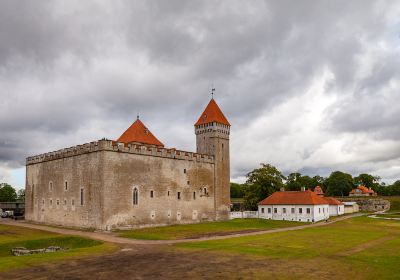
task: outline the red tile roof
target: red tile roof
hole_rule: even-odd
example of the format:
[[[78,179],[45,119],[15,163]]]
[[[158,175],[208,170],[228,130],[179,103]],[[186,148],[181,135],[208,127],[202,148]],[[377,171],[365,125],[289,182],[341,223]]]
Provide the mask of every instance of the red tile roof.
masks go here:
[[[342,205],[344,204],[340,201],[332,197],[324,197],[324,198],[328,203],[330,205]]]
[[[120,142],[128,143],[133,142],[137,142],[150,145],[154,145],[164,147],[163,143],[160,142],[148,129],[138,118],[118,139],[117,141]]]
[[[259,205],[314,205],[329,204],[323,197],[317,195],[311,191],[307,190],[308,191],[282,191],[276,192],[260,202],[259,201]]]
[[[355,189],[351,189],[353,190],[349,193],[352,194],[356,192],[356,189],[362,190],[360,191],[364,194],[369,193],[373,194],[375,193],[370,187],[370,189],[364,186],[361,185],[359,186]]]
[[[195,127],[199,125],[213,122],[217,122],[226,125],[230,125],[230,124],[215,101],[214,99],[211,99],[209,103],[204,111],[198,120],[195,124]]]

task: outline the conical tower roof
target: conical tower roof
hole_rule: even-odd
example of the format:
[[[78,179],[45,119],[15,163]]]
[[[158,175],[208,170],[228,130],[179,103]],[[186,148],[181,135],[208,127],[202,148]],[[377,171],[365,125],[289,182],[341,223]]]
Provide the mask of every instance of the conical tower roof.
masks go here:
[[[133,142],[137,142],[145,144],[152,145],[160,146],[164,147],[163,143],[160,142],[149,130],[142,122],[140,119],[137,119],[118,139],[117,141],[120,142],[128,143]]]
[[[198,120],[195,124],[195,127],[199,125],[213,122],[217,122],[225,125],[229,125],[230,127],[230,124],[215,101],[214,99],[211,99],[206,108]]]

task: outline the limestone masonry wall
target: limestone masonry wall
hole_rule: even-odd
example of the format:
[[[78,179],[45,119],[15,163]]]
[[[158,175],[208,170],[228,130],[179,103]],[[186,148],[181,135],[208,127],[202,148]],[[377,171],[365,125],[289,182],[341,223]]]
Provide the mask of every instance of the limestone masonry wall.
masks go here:
[[[360,207],[360,211],[378,211],[389,210],[390,208],[390,201],[380,198],[375,198],[355,197],[352,197],[348,198],[339,198],[339,200],[344,201],[352,201],[356,202],[359,206]]]
[[[136,144],[125,144],[107,140],[98,141],[32,157],[27,158],[26,189],[26,219],[32,221],[65,226],[72,226],[102,229],[149,226],[179,223],[192,223],[204,220],[214,220],[216,216],[215,210],[214,161],[213,156]],[[137,202],[134,201],[134,189],[137,189]]]

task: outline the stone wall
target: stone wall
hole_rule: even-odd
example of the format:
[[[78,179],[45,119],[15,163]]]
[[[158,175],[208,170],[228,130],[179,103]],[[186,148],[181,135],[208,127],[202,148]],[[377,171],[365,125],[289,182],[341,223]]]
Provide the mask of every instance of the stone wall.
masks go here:
[[[103,140],[33,157],[27,158],[26,177],[26,219],[32,221],[65,226],[73,226],[90,228],[107,229],[118,227],[135,227],[182,223],[191,223],[203,220],[212,220],[216,219],[215,206],[215,190],[214,185],[215,169],[213,156],[170,149],[158,148],[150,146],[118,143],[113,141]],[[133,191],[135,187],[138,191],[138,205],[133,203]],[[83,196],[81,205],[81,193]]]
[[[380,211],[389,210],[390,208],[390,201],[380,198],[375,198],[356,197],[353,197],[349,198],[338,198],[338,200],[343,201],[352,201],[356,202],[359,206],[359,210],[362,211]]]
[[[106,156],[104,172],[104,227],[137,227],[181,223],[190,223],[215,219],[214,198],[214,164],[210,163],[157,157],[106,152]],[[138,191],[138,202],[135,206],[133,200],[133,192],[136,187]]]

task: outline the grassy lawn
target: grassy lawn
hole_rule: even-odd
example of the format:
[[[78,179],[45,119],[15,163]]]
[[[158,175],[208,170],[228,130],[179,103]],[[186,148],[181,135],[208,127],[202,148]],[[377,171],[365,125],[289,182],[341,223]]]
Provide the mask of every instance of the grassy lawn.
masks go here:
[[[209,222],[197,224],[177,225],[161,227],[157,227],[129,230],[119,232],[119,235],[123,237],[135,239],[160,240],[185,239],[190,238],[196,238],[213,235],[222,235],[246,231],[253,231],[295,226],[307,224],[305,223],[286,221],[279,221],[260,219],[236,219],[232,220],[219,222]]]
[[[116,246],[98,241],[74,236],[64,235],[37,230],[20,227],[5,225],[0,225],[0,271],[4,271],[10,269],[20,268],[35,264],[81,257],[98,254],[115,250]],[[69,250],[60,252],[47,253],[23,256],[13,256],[10,249],[17,247],[25,247],[28,249],[36,249],[48,247],[49,246],[59,246],[63,248],[69,248]]]
[[[393,211],[400,211],[400,196],[391,196],[387,197],[382,197],[382,198],[390,201],[391,203],[390,211],[392,212]]]
[[[376,215],[377,217],[390,218],[400,218],[400,213],[389,213],[387,214],[380,214]]]
[[[277,278],[311,278],[309,272],[316,268],[325,272],[329,275],[333,273],[346,278],[363,279],[394,279],[400,276],[400,221],[374,219],[363,216],[349,219],[321,227],[309,228],[293,231],[212,241],[176,244],[180,248],[218,253],[247,255],[253,258],[263,258],[271,267],[268,273]]]

